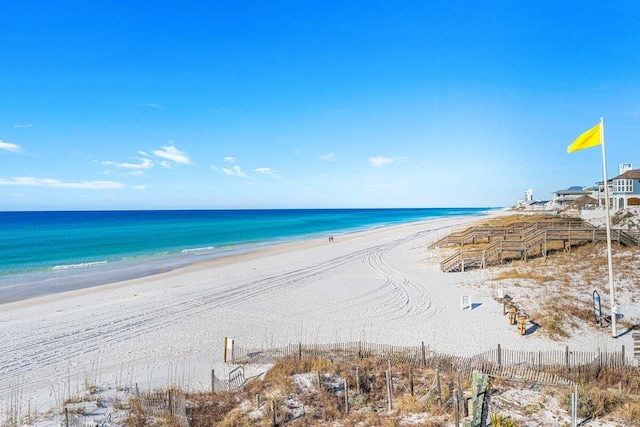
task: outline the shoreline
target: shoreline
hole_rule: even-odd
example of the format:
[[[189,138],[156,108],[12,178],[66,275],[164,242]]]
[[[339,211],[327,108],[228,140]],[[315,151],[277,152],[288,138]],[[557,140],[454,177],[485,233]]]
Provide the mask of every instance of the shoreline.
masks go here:
[[[522,338],[507,323],[490,287],[473,290],[483,280],[483,273],[442,273],[439,268],[440,252],[427,250],[426,246],[452,230],[487,217],[470,216],[436,219],[343,234],[331,243],[319,238],[273,246],[259,251],[205,261],[160,274],[89,288],[42,296],[3,305],[0,314],[0,336],[5,337],[5,351],[0,354],[0,399],[10,399],[18,388],[25,406],[43,412],[82,391],[88,376],[95,386],[152,389],[173,384],[188,390],[208,390],[212,368],[221,379],[234,367],[222,362],[224,337],[228,337],[244,348],[271,348],[297,342],[310,343],[361,341],[417,346],[422,340],[432,350],[460,355],[476,354],[502,345],[504,349],[526,350],[599,347],[603,349],[614,348],[627,340],[614,342],[607,337],[578,336],[564,343],[552,342],[536,333]],[[460,310],[460,298],[470,294],[476,306],[471,310]]]
[[[187,268],[199,264],[225,259],[235,259],[239,256],[268,250],[272,248],[323,239],[318,232],[280,239],[241,243],[232,245],[225,249],[199,254],[196,250],[184,249],[180,252],[149,254],[115,260],[82,263],[73,268],[58,268],[58,266],[39,271],[33,275],[26,273],[8,275],[2,279],[19,282],[24,278],[26,283],[0,286],[0,306],[7,304],[49,295],[109,285],[116,283],[146,278]],[[388,224],[365,226],[349,229],[341,230],[333,234],[335,237],[357,233],[371,232],[379,229],[460,217],[454,217],[439,217]],[[499,210],[487,210],[474,215],[461,216],[461,217],[478,218],[488,215]],[[58,273],[62,277],[54,277]]]

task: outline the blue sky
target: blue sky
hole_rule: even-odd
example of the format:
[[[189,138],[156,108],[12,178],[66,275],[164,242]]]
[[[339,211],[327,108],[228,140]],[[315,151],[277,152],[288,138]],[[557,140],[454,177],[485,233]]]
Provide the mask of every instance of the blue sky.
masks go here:
[[[535,198],[548,199],[553,191],[573,185],[591,185],[602,178],[600,148],[565,153],[572,140],[604,117],[609,178],[616,174],[619,163],[630,162],[640,169],[640,6],[634,1],[307,1],[57,2],[4,0],[0,5],[0,210],[408,207],[509,206],[532,187]]]

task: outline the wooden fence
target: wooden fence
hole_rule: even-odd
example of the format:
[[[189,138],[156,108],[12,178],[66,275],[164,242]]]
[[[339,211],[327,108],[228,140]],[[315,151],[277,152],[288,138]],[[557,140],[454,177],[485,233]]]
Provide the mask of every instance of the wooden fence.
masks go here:
[[[586,351],[572,350],[566,346],[564,350],[524,351],[505,349],[499,344],[497,348],[472,356],[457,356],[435,352],[423,343],[416,346],[399,346],[361,342],[326,344],[290,344],[281,348],[258,349],[248,349],[235,345],[232,363],[240,364],[251,363],[265,363],[280,358],[290,357],[301,358],[326,358],[336,361],[371,358],[383,361],[407,364],[418,367],[437,367],[444,372],[459,372],[465,377],[470,378],[474,369],[497,376],[516,377],[531,381],[556,384],[570,383],[584,373],[597,371],[623,372],[627,369],[636,369],[633,358],[626,355],[624,345],[620,351]]]
[[[165,391],[163,390],[144,392],[137,392],[136,397],[146,416],[155,418],[160,421],[167,416],[171,417],[178,426],[183,427],[188,427],[189,424],[186,413],[186,401],[184,393],[178,390],[169,389]]]

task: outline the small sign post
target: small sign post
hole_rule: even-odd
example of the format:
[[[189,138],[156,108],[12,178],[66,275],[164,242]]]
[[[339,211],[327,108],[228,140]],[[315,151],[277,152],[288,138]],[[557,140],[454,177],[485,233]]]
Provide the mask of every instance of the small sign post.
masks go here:
[[[593,292],[594,313],[596,321],[599,325],[601,327],[603,326],[602,323],[601,305],[599,293],[595,290]]]
[[[465,308],[469,308],[471,311],[472,306],[471,303],[471,296],[467,295],[463,295],[462,297],[461,295],[461,309],[464,310]]]
[[[224,342],[224,352],[223,359],[224,363],[227,363],[230,358],[231,362],[234,362],[234,340],[227,337],[225,337]]]

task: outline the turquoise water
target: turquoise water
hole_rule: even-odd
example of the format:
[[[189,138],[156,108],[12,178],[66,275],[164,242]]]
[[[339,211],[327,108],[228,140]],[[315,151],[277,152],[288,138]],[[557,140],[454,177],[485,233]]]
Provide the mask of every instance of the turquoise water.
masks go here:
[[[443,217],[480,214],[488,208],[427,208],[423,209],[337,209],[315,210],[214,210],[141,211],[15,212],[0,212],[0,303],[24,298],[34,295],[96,285],[165,271],[200,260],[253,250],[276,243],[320,236],[325,236],[382,226]]]

